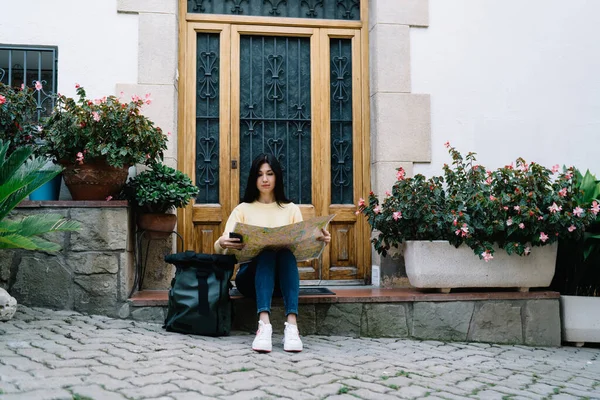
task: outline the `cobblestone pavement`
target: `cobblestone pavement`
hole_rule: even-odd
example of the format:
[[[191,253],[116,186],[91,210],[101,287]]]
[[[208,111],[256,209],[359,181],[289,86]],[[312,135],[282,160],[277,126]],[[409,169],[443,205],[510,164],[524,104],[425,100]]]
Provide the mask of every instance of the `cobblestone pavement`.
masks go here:
[[[255,354],[250,348],[252,336],[243,333],[223,338],[211,338],[167,333],[157,324],[82,315],[78,313],[21,307],[12,321],[0,323],[0,399],[176,399],[263,399],[274,398],[305,399],[447,399],[600,399],[600,348],[550,348],[387,339],[361,339],[315,336],[304,337],[305,352],[294,354],[284,352],[280,343],[281,336],[274,335],[274,351],[269,354]]]

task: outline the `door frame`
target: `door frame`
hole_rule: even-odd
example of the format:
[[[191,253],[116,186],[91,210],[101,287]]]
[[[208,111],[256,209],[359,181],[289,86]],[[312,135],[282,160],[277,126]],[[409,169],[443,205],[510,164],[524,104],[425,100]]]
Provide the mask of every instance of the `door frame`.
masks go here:
[[[177,146],[178,168],[195,181],[196,168],[195,163],[195,128],[193,119],[185,116],[195,115],[196,73],[195,60],[190,55],[195,53],[195,41],[191,40],[196,31],[221,33],[220,48],[221,54],[232,54],[232,31],[253,34],[286,35],[312,31],[316,28],[326,28],[330,37],[347,37],[350,29],[356,30],[361,50],[359,65],[353,64],[353,76],[356,84],[360,82],[360,106],[353,106],[353,115],[361,118],[360,122],[355,124],[353,136],[354,156],[360,155],[361,165],[356,170],[362,175],[361,186],[355,186],[354,192],[366,196],[370,189],[370,125],[368,13],[368,0],[361,0],[361,21],[329,20],[187,13],[187,0],[179,0],[178,109],[178,142]],[[178,209],[178,229],[184,238],[194,238],[193,220],[208,218],[223,225],[234,205],[229,203],[239,192],[239,169],[224,168],[218,185],[220,193],[231,193],[221,204],[211,204],[212,208],[190,205]],[[239,151],[239,138],[232,134],[233,129],[239,130],[239,114],[231,113],[234,106],[239,112],[239,99],[231,99],[231,92],[240,93],[231,89],[231,66],[230,60],[220,56],[220,105],[219,114],[220,122],[219,166],[229,166],[231,159],[230,149],[236,140]],[[365,218],[356,220],[357,236],[364,245],[358,246],[357,265],[363,276],[362,282],[370,283],[371,261],[370,229]],[[355,206],[336,206],[336,221],[348,220],[354,216]],[[324,68],[318,68],[311,61],[311,74],[316,74],[311,86],[324,79]],[[311,97],[311,106],[314,120],[323,122],[317,127],[321,130],[325,119]],[[322,204],[314,204],[320,215],[330,212],[327,200],[320,196]],[[322,157],[330,157],[330,148],[315,149]],[[320,52],[330,51],[324,40],[316,44]],[[192,243],[186,243],[186,248],[198,251]],[[313,39],[321,40],[325,35],[318,36],[313,34]],[[314,175],[317,163],[313,162],[312,170]],[[303,211],[308,218],[311,212],[307,209]],[[358,282],[335,281],[336,284]],[[322,258],[329,257],[329,252],[324,252]],[[330,185],[329,177],[322,185]],[[237,127],[233,122],[236,117],[238,121]],[[331,131],[327,125],[325,133]],[[239,65],[239,47],[237,61]],[[315,188],[313,184],[313,199]]]

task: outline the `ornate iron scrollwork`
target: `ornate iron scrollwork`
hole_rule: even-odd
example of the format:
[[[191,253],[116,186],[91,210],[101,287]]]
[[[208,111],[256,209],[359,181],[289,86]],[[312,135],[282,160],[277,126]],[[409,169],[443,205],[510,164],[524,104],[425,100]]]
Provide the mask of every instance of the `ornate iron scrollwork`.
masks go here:
[[[267,77],[268,81],[267,83],[269,86],[267,94],[267,99],[273,101],[283,101],[283,92],[282,88],[285,84],[279,79],[284,72],[282,67],[283,61],[283,55],[276,55],[272,54],[267,56],[267,62],[269,66],[266,70],[269,74]]]
[[[343,19],[355,19],[354,15],[352,11],[355,8],[359,10],[360,2],[359,0],[337,0],[337,4],[339,8],[340,6],[344,10],[341,17]]]
[[[214,52],[207,52],[205,51],[200,53],[198,60],[198,96],[202,99],[208,98],[213,99],[217,96],[218,90],[218,82],[215,73],[218,68],[218,55]]]
[[[307,16],[312,18],[316,18],[318,15],[316,12],[316,8],[319,6],[323,7],[323,0],[302,0],[300,5],[306,5],[309,9],[305,16]]]
[[[267,4],[268,2],[271,6],[271,10],[269,12],[270,15],[275,15],[279,16],[282,12],[278,9],[280,4],[287,4],[287,0],[276,0],[275,4],[273,0],[263,0],[263,4]]]

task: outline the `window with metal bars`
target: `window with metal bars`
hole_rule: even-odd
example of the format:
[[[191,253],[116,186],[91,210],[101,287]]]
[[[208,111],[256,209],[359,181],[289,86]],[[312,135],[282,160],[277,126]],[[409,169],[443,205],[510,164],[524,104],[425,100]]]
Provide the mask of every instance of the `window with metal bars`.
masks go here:
[[[47,46],[25,46],[0,44],[0,82],[16,88],[20,88],[24,86],[35,87],[37,81],[41,83],[42,89],[36,92],[37,114],[37,118],[49,115],[52,111],[54,104],[57,87],[57,55],[58,51],[57,47]]]

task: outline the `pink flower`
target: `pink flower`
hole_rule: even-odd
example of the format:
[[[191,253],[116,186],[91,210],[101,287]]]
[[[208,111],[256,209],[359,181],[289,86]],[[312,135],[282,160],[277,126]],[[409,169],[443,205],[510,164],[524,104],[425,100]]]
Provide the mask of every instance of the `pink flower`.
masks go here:
[[[582,217],[581,216],[584,211],[583,209],[578,206],[573,210],[573,214],[578,217]]]
[[[524,252],[525,255],[529,255],[531,251],[531,248],[529,247],[525,247]]]
[[[365,202],[364,198],[359,198],[358,206],[360,207],[364,207],[365,206]]]
[[[356,212],[355,210],[355,215],[357,215],[357,216],[361,214],[361,212],[357,210]]]
[[[550,212],[554,213],[558,212],[562,210],[562,207],[557,205],[554,201],[552,205],[553,206],[548,207],[548,208]]]
[[[557,164],[553,166],[552,169],[552,173],[556,173],[559,172],[559,168],[560,168],[558,164]]]
[[[513,207],[515,211],[520,211],[520,206],[516,205],[518,206],[515,206]]]
[[[0,105],[6,103],[6,97],[2,95],[0,95]]]
[[[167,135],[170,136],[171,136],[171,132],[167,132]]]
[[[565,174],[565,178],[568,180],[572,178],[573,174],[570,172],[569,172]]]
[[[455,232],[455,233],[457,236],[461,234],[461,230],[459,229],[458,228]]]
[[[447,148],[451,147],[450,146],[450,142],[448,140],[445,144],[444,142],[444,146]]]
[[[457,226],[457,219],[454,219],[453,221],[453,225],[456,226]]]
[[[397,180],[403,180],[405,177],[405,170],[401,167],[397,169],[397,176],[396,174]]]
[[[100,121],[100,116],[97,111],[96,113],[95,111],[93,112],[92,113],[93,118],[96,122]]]
[[[95,99],[94,102],[94,104],[98,105],[102,104],[102,100],[100,99]]]
[[[597,201],[594,200],[592,203],[592,207],[590,209],[594,215],[597,215],[600,210],[600,206]]]
[[[527,172],[529,169],[528,165],[526,164],[520,164],[518,167],[519,170],[523,172]]]
[[[571,225],[568,229],[569,232],[572,232],[577,229],[576,228],[574,225]]]
[[[80,86],[77,82],[75,85],[76,90],[77,89],[81,88],[80,87]]]
[[[41,82],[40,81],[36,81],[35,84],[35,89],[38,91],[42,90],[43,86]]]
[[[148,105],[150,105],[152,101],[151,97],[150,99],[151,94],[149,93],[148,92],[145,96],[145,103]]]
[[[398,211],[393,213],[393,218],[396,222],[399,218],[402,218],[402,215],[400,211]]]
[[[84,158],[84,154],[82,152],[78,152],[76,157],[76,161],[80,164],[83,164]]]
[[[469,229],[466,223],[463,223],[462,227],[461,227],[460,231],[462,231],[461,234],[464,237],[466,237],[469,231]]]
[[[512,218],[509,217],[506,222],[507,227],[508,226],[510,226],[514,223],[513,222]]]
[[[151,158],[149,154],[146,154],[146,159],[150,159]]]
[[[544,219],[543,216],[539,216],[538,219],[539,220],[543,220]]]
[[[490,201],[494,201],[497,199],[492,195],[489,196]]]
[[[540,235],[540,239],[542,242],[546,242],[549,238],[550,237],[543,232],[541,232]]]
[[[24,90],[25,89],[25,85],[23,82],[20,87],[21,90]],[[59,94],[58,94],[59,96],[61,95]]]
[[[106,201],[108,201],[112,200],[113,197],[109,195],[109,196],[106,197]]]
[[[481,255],[486,263],[493,259],[493,257],[489,250],[487,250],[483,253],[481,253]]]
[[[519,223],[519,225],[518,225],[520,229],[524,229],[525,227],[524,223]]]
[[[505,210],[508,210],[508,206],[503,206],[504,211]]]
[[[567,188],[562,188],[558,193],[560,197],[565,197],[567,194]]]
[[[385,195],[389,197],[390,195],[391,197],[391,192],[389,191],[387,191],[386,190]]]
[[[381,209],[379,205],[377,205],[373,210],[374,213],[377,214],[381,213]]]
[[[140,97],[136,95],[133,95],[132,97],[132,101],[134,102],[138,102],[140,99]]]
[[[487,179],[486,177],[485,184],[490,185],[492,183],[492,179],[493,178],[489,177]]]

